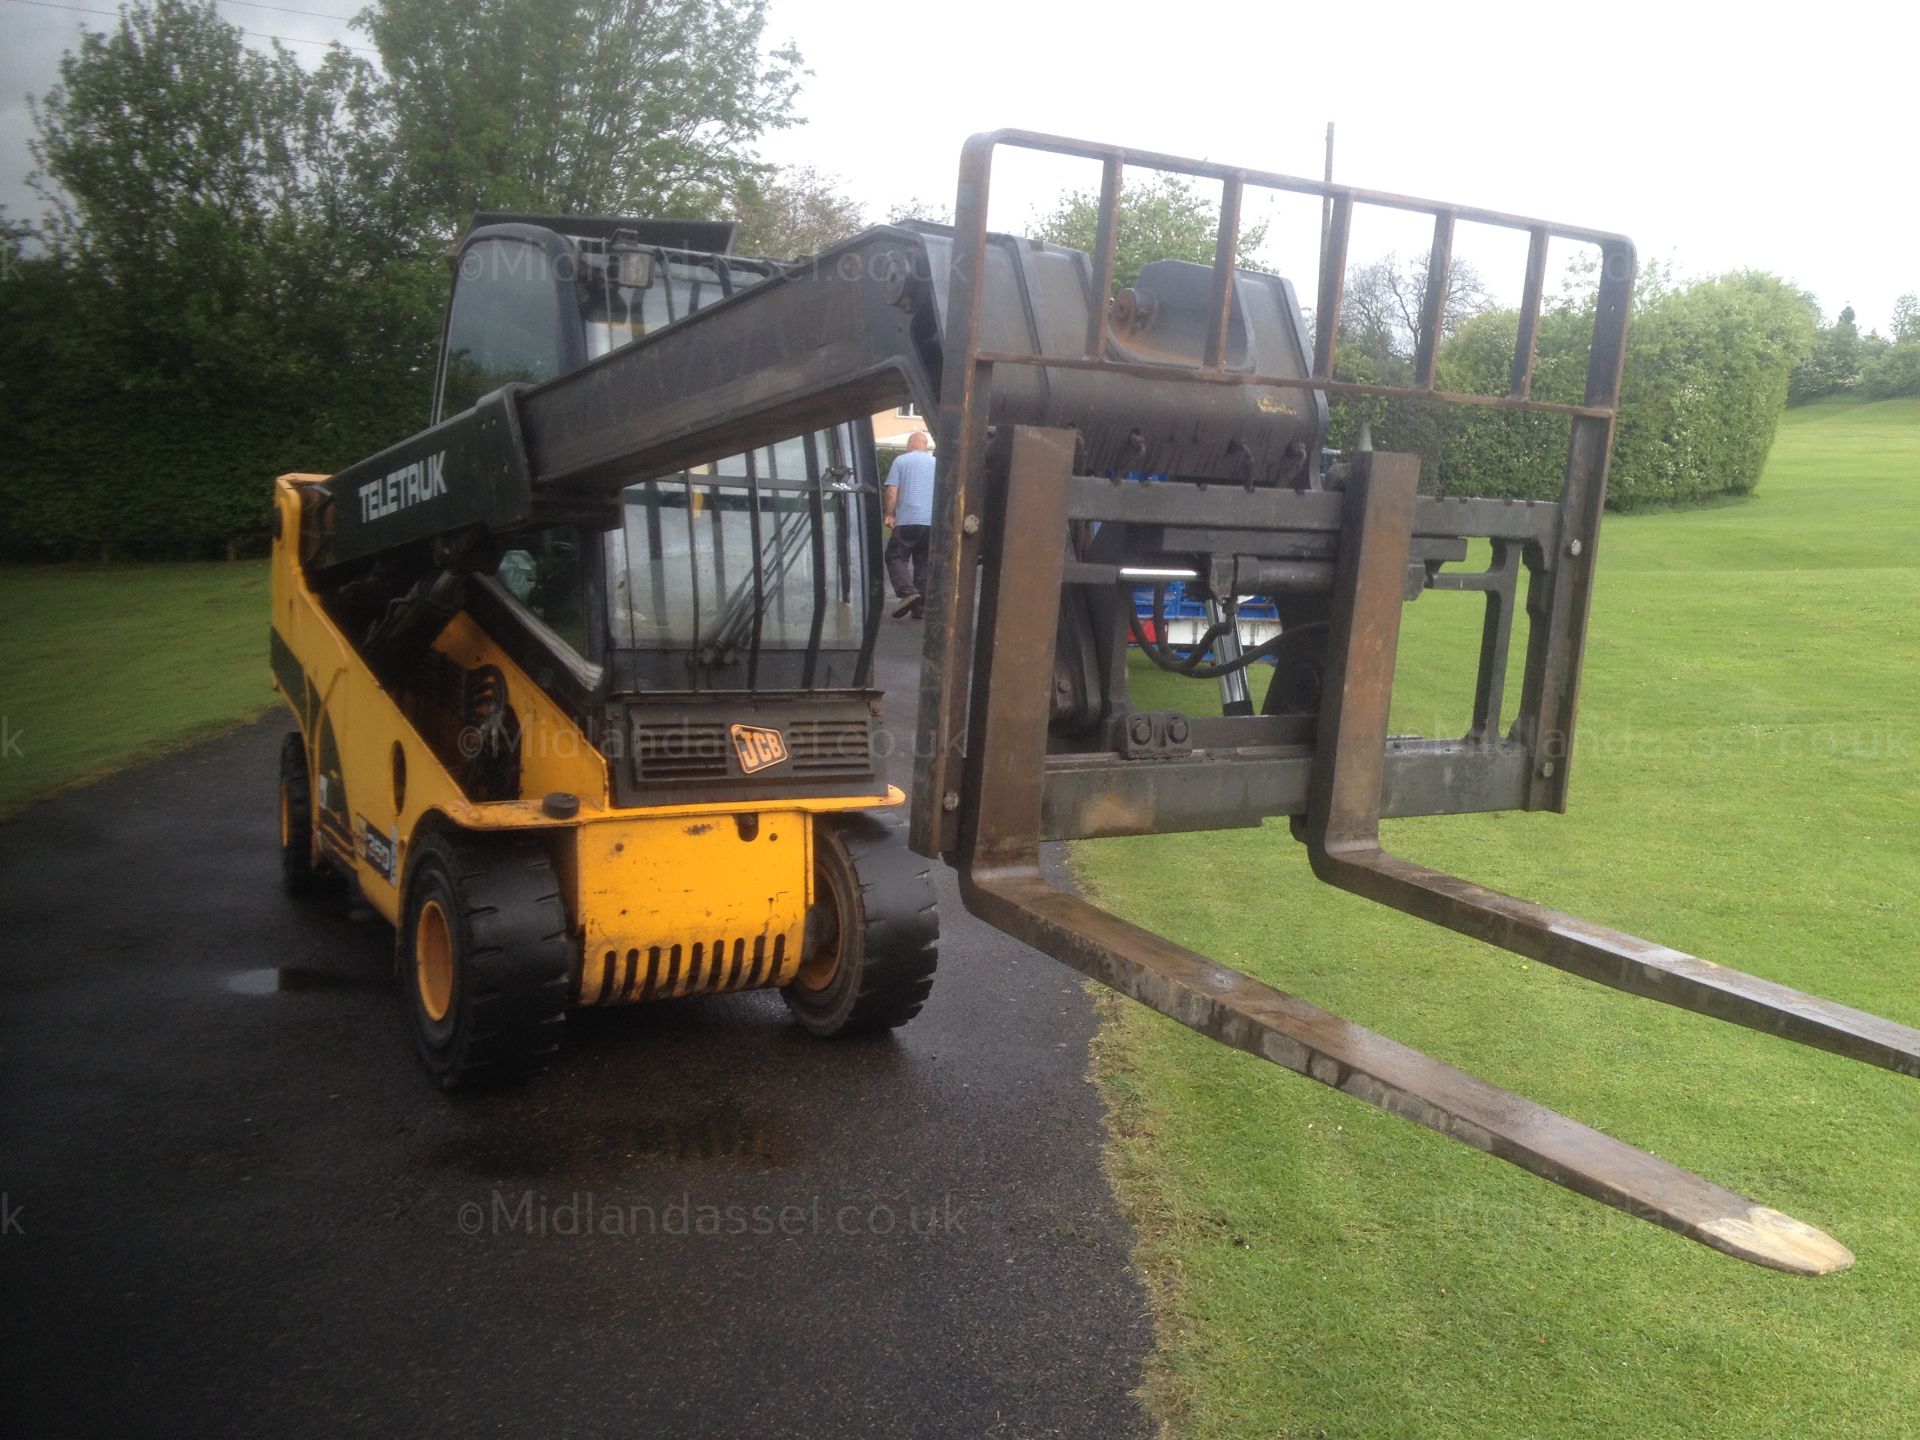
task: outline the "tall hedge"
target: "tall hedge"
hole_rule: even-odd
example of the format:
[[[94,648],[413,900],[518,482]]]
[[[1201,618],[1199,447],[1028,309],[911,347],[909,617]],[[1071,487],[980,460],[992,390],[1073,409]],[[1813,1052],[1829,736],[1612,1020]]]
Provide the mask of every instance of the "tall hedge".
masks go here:
[[[295,469],[328,473],[424,425],[430,402],[435,309],[445,286],[444,268],[433,264],[395,265],[322,297],[299,295],[294,266],[283,265],[279,281],[293,293],[254,295],[276,324],[251,355],[235,355],[212,343],[200,348],[193,362],[159,359],[150,323],[128,313],[120,290],[60,259],[44,257],[0,287],[0,369],[9,403],[0,422],[0,558],[205,558],[264,544],[273,476]]]
[[[1815,319],[1802,296],[1771,275],[1739,272],[1674,289],[1651,287],[1637,301],[1629,332],[1609,490],[1609,506],[1619,510],[1701,502],[1749,493],[1757,483],[1785,403],[1789,376],[1814,339]],[[1398,401],[1343,404],[1334,443],[1351,443],[1361,414],[1369,420],[1377,448],[1410,450],[1427,458],[1422,488],[1436,494],[1552,499],[1560,492],[1570,425],[1561,417]],[[1503,309],[1467,320],[1442,347],[1437,366],[1439,388],[1485,394],[1504,393],[1515,340],[1518,313]],[[1533,393],[1537,399],[1576,403],[1583,397],[1591,327],[1591,309],[1562,303],[1541,316]]]

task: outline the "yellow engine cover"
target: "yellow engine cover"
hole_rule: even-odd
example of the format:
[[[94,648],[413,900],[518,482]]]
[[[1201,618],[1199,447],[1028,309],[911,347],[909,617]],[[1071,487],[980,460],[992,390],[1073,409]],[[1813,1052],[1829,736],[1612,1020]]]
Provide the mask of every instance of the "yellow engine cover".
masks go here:
[[[760,810],[737,817],[729,813],[642,817],[629,815],[582,824],[576,829],[577,911],[583,937],[579,1005],[605,1005],[786,984],[799,969],[806,910],[812,899],[811,817],[802,810]]]

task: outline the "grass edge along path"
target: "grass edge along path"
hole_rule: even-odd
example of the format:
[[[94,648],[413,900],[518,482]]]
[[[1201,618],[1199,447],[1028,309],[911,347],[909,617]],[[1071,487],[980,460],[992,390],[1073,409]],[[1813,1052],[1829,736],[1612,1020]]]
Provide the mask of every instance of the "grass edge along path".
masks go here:
[[[268,571],[265,561],[115,566],[0,566],[0,817],[13,815],[47,795],[89,783],[261,715],[274,704],[267,661]],[[271,777],[264,777],[261,804],[271,804]]]

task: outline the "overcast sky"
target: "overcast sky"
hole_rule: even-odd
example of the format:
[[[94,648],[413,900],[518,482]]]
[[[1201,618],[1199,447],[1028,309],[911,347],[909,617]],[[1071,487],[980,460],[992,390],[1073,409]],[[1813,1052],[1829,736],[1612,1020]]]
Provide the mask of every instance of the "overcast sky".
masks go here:
[[[878,213],[910,195],[949,204],[959,145],[970,132],[1013,125],[1303,175],[1320,173],[1326,121],[1336,121],[1336,176],[1343,181],[1623,232],[1685,276],[1750,266],[1775,272],[1816,294],[1829,317],[1851,303],[1863,328],[1886,329],[1896,296],[1920,287],[1920,103],[1912,89],[1920,6],[1839,1],[1816,8],[1667,2],[1275,6],[1270,0],[1227,0],[1175,10],[979,0],[949,7],[854,6],[840,0],[773,0],[769,40],[796,39],[814,73],[799,102],[807,124],[767,139],[766,158],[825,169]],[[82,25],[108,27],[113,17],[0,0],[0,202],[19,213],[40,208],[26,189],[27,94],[44,92]],[[341,21],[288,11],[351,15],[354,0],[220,1],[221,12],[246,30],[296,39],[366,41]],[[1010,163],[995,170],[996,224],[1018,229],[1063,184],[1094,184],[1095,172]],[[1266,258],[1303,279],[1312,271],[1315,208],[1281,216]],[[1520,254],[1466,234],[1459,245],[1507,299],[1518,289]],[[1355,222],[1354,257],[1421,247],[1418,233]],[[112,0],[60,0],[83,9],[114,11]]]

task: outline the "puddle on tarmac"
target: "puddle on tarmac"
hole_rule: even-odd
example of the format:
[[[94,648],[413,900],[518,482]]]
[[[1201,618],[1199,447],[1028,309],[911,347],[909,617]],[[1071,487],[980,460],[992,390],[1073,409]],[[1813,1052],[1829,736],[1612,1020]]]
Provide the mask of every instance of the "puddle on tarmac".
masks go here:
[[[721,1165],[777,1166],[786,1163],[786,1149],[772,1127],[724,1113],[678,1119],[635,1120],[607,1111],[582,1123],[530,1128],[495,1124],[463,1134],[437,1149],[431,1163],[488,1179],[656,1175],[664,1166]]]
[[[634,1153],[652,1158],[684,1162],[738,1159],[770,1161],[778,1158],[773,1137],[767,1130],[743,1117],[724,1113],[678,1120],[639,1123],[633,1133]]]
[[[242,971],[228,976],[224,987],[234,993],[249,995],[264,995],[292,991],[334,990],[366,988],[376,983],[371,977],[365,979],[344,973],[303,966],[283,966]]]

